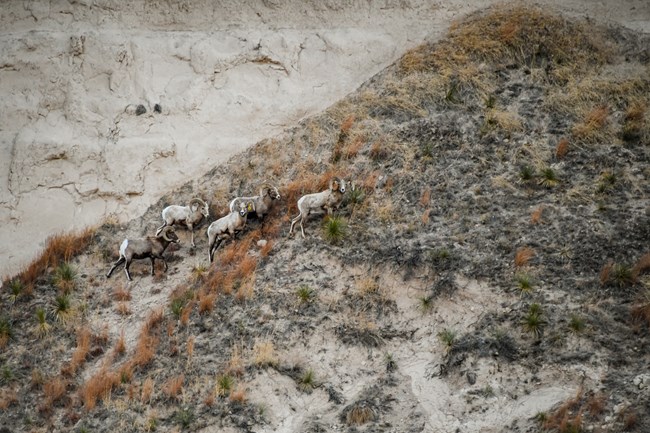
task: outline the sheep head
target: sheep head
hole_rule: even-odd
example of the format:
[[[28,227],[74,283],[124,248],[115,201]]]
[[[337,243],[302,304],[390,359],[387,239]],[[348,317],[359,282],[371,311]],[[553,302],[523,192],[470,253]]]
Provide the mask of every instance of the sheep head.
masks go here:
[[[263,183],[260,187],[260,195],[263,197],[268,195],[272,199],[276,200],[281,198],[278,189],[272,185],[268,183]]]
[[[201,214],[206,218],[210,217],[209,216],[209,212],[208,203],[204,202],[202,199],[198,198],[193,198],[190,202],[190,207],[193,212],[197,210],[200,210]]]
[[[239,199],[238,198],[233,207],[235,208],[241,217],[247,216],[246,215],[250,212],[254,212],[255,210],[255,206],[254,202],[249,200],[245,201]]]
[[[331,191],[337,191],[341,193],[345,193],[346,187],[346,185],[345,180],[339,179],[338,177],[334,177],[330,182],[329,186]]]
[[[156,236],[161,238],[168,242],[173,243],[179,243],[179,239],[175,232],[171,226],[167,226],[160,230],[160,231]]]

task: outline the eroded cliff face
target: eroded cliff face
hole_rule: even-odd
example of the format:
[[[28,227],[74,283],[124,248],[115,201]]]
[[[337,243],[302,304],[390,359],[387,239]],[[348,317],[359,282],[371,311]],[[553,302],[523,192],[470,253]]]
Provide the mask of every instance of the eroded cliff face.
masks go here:
[[[0,12],[0,164],[0,244],[0,278],[15,273],[37,253],[49,235],[96,224],[109,215],[124,221],[139,215],[165,192],[193,179],[260,139],[274,136],[297,121],[334,103],[394,60],[407,49],[445,32],[453,19],[490,4],[490,0],[433,2],[427,1],[261,1],[71,1],[4,2]],[[574,13],[609,13],[608,18],[623,17],[637,27],[647,25],[649,5],[642,1],[629,1],[623,9],[612,1],[593,6],[585,0],[562,5]]]

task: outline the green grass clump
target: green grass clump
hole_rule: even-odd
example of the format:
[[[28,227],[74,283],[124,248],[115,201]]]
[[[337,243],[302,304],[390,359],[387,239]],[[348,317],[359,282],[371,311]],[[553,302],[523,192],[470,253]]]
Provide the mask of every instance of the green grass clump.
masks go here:
[[[69,321],[73,313],[70,296],[66,294],[62,294],[57,296],[56,296],[54,304],[53,311],[54,316],[59,323],[65,323]]]
[[[13,279],[9,284],[10,295],[10,299],[12,303],[15,303],[20,296],[23,292],[24,290],[24,286],[21,280],[19,279]]]
[[[48,335],[52,326],[47,322],[47,315],[45,309],[39,307],[36,311],[37,324],[36,328],[36,332],[39,337],[44,337]]]
[[[441,341],[445,346],[447,350],[450,350],[456,341],[456,333],[452,330],[446,328],[438,333],[438,336]]]
[[[532,292],[533,287],[533,283],[532,280],[529,275],[525,274],[518,274],[515,278],[518,287],[522,294],[526,294]]]
[[[315,297],[315,293],[313,289],[310,287],[306,285],[302,285],[297,289],[296,294],[299,300],[302,304],[304,304],[312,302]]]
[[[328,217],[325,222],[323,229],[323,233],[325,240],[332,244],[338,244],[344,240],[347,235],[347,225],[344,219],[340,217]]]
[[[555,171],[552,168],[548,167],[541,170],[540,176],[542,176],[538,182],[540,186],[551,189],[559,184],[559,179]]]
[[[77,276],[77,273],[73,266],[66,262],[62,262],[56,269],[53,278],[53,284],[58,288],[65,294],[69,293],[75,288]]]
[[[534,303],[530,305],[528,313],[523,317],[522,323],[524,330],[531,334],[536,338],[540,338],[543,332],[544,326],[546,325],[546,321],[543,317],[541,307],[538,303]]]
[[[217,395],[221,396],[225,396],[230,393],[234,386],[234,379],[230,374],[225,374],[217,377],[216,391]]]
[[[579,315],[574,313],[575,314],[571,314],[569,322],[569,327],[571,331],[572,332],[576,334],[580,333],[584,331],[586,326],[584,318]]]
[[[316,380],[314,371],[312,369],[308,369],[300,376],[298,384],[300,389],[306,392],[310,392],[312,390],[316,387]]]

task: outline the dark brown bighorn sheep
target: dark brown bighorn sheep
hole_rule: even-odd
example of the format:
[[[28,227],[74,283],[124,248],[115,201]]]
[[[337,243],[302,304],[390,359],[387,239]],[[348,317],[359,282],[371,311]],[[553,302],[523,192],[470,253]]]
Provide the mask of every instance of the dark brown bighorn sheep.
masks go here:
[[[247,220],[248,213],[255,211],[254,203],[249,200],[242,200],[236,199],[233,207],[238,210],[227,215],[211,223],[207,230],[208,240],[208,251],[210,264],[213,260],[214,253],[222,241],[230,237],[234,240],[237,232],[243,230]]]
[[[172,227],[164,227],[154,236],[150,236],[145,238],[129,239],[125,239],[120,246],[120,257],[113,265],[105,277],[109,278],[116,267],[125,262],[124,268],[128,281],[132,280],[129,272],[129,268],[133,259],[138,259],[151,258],[151,275],[154,276],[154,269],[155,259],[159,259],[163,261],[164,265],[164,270],[167,271],[168,266],[163,254],[165,250],[170,243],[178,243],[179,240]]]
[[[335,176],[330,182],[328,189],[321,192],[304,195],[298,200],[297,205],[299,211],[299,215],[291,220],[290,236],[293,232],[294,225],[298,222],[300,222],[302,237],[305,238],[303,223],[306,217],[316,211],[327,211],[328,216],[332,214],[332,210],[340,205],[346,191],[346,181]]]
[[[199,198],[193,198],[190,202],[189,206],[171,205],[163,209],[162,213],[162,217],[164,221],[163,225],[157,229],[156,234],[158,234],[164,227],[176,224],[186,226],[191,232],[191,246],[194,247],[194,233],[193,235],[194,226],[200,223],[204,219],[209,217],[209,211],[208,204]]]

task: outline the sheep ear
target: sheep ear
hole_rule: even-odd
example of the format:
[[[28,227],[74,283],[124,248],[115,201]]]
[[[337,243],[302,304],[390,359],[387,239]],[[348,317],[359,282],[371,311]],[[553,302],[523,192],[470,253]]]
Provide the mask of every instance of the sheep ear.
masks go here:
[[[254,208],[253,203],[249,202],[248,201],[247,207],[247,211],[249,212],[253,212],[254,210]]]
[[[333,180],[332,183],[331,189],[335,191],[339,189],[339,184],[337,180]]]

